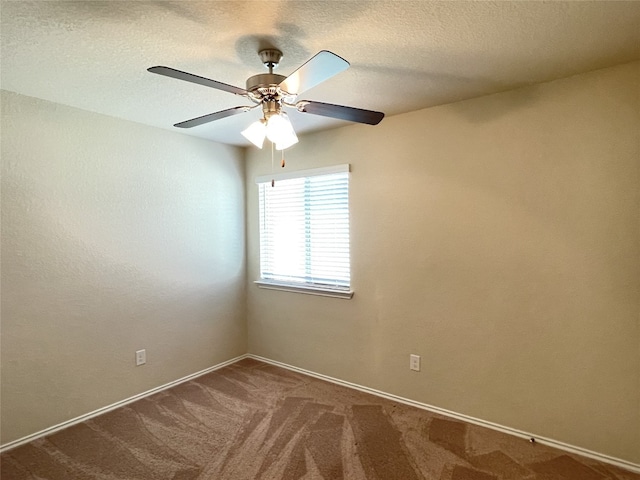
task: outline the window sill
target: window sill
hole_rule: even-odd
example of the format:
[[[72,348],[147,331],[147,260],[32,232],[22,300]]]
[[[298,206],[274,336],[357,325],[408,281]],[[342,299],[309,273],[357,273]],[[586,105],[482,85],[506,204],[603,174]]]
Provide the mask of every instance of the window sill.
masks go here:
[[[306,294],[345,299],[351,299],[355,293],[350,290],[345,290],[333,289],[325,287],[313,286],[266,280],[258,280],[253,282],[260,288]]]

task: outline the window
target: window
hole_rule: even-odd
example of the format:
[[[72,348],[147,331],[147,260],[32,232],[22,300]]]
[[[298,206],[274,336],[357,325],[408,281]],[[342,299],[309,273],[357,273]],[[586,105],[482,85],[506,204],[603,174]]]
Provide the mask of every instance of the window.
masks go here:
[[[260,265],[261,279],[255,283],[264,288],[273,288],[347,298],[351,298],[353,294],[350,289],[349,210],[349,165],[338,166],[260,177],[256,180],[259,190],[260,242]]]

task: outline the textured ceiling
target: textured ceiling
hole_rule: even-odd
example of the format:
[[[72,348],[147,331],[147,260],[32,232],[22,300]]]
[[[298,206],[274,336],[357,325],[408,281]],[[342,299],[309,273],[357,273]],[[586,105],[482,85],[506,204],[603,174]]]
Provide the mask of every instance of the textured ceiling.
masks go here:
[[[263,47],[277,47],[285,53],[276,73],[287,75],[318,51],[327,49],[350,61],[351,68],[303,94],[303,98],[381,111],[391,115],[555,79],[640,58],[640,2],[591,2],[333,1],[278,1],[245,2],[147,1],[14,1],[1,3],[1,88],[14,92],[175,131],[174,123],[245,103],[242,97],[146,72],[149,66],[164,65],[244,88],[247,76],[266,72],[256,53]],[[247,145],[238,132],[260,116],[256,110],[180,132],[225,143]],[[291,119],[298,133],[341,125],[345,122],[294,112]]]

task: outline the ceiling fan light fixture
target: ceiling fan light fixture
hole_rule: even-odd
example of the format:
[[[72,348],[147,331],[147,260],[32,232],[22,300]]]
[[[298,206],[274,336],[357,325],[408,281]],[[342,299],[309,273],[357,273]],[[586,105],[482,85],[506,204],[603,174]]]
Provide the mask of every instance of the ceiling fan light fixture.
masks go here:
[[[275,144],[276,151],[277,150],[283,150],[292,146],[297,143],[298,143],[298,139],[294,132],[293,135],[290,137],[285,141],[278,143]]]
[[[283,150],[292,146],[296,144],[299,140],[293,129],[291,129],[284,139],[280,139],[280,141],[275,143],[276,150]]]
[[[266,135],[268,139],[276,145],[276,149],[281,150],[289,147],[298,142],[298,139],[287,115],[283,112],[279,113],[279,114],[270,116],[266,126]]]
[[[247,128],[241,132],[243,136],[258,148],[262,149],[265,138],[267,134],[267,127],[263,118],[251,124],[248,128]]]

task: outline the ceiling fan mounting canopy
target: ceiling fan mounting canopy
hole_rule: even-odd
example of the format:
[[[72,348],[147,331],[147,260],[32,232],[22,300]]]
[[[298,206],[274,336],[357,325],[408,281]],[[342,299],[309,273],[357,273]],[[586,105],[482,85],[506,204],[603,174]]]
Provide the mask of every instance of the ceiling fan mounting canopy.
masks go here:
[[[349,64],[346,60],[331,52],[324,50],[319,52],[290,75],[286,76],[273,73],[273,69],[277,67],[283,55],[280,50],[272,48],[260,50],[258,54],[263,64],[269,69],[269,73],[258,74],[248,78],[245,89],[164,66],[156,66],[148,68],[149,72],[229,92],[246,98],[256,104],[252,106],[239,106],[205,115],[173,125],[182,128],[190,128],[248,111],[262,105],[264,122],[274,115],[280,115],[283,106],[291,107],[303,113],[307,113],[372,125],[378,124],[384,118],[384,113],[357,108],[305,100],[295,101],[298,95],[325,81],[348,68]]]
[[[270,74],[272,69],[276,68],[283,56],[282,52],[277,49],[264,49],[257,52],[262,62],[270,70]]]

